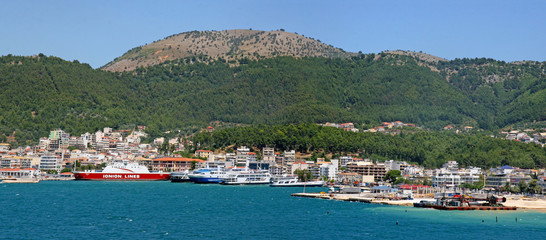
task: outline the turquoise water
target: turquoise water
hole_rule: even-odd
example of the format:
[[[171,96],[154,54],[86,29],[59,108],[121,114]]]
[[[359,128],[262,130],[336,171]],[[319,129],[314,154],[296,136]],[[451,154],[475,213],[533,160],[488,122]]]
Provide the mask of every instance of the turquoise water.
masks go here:
[[[150,182],[96,182],[70,181],[66,182],[41,182],[37,184],[0,184],[0,239],[214,239],[431,239],[449,238],[466,239],[544,239],[546,235],[546,213],[529,211],[501,212],[478,211],[462,212],[379,205],[361,203],[290,197],[290,193],[303,191],[296,188],[271,188],[267,186],[239,186],[199,185],[188,183]],[[325,189],[307,188],[312,191],[320,191]]]

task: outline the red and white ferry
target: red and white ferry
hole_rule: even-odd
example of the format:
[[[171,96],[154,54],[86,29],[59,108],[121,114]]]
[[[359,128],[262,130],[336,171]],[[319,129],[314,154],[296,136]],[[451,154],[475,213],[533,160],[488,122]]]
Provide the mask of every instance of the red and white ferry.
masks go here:
[[[170,173],[158,172],[149,172],[146,167],[137,163],[125,161],[123,162],[118,162],[108,165],[101,171],[92,171],[74,172],[74,176],[76,180],[88,180],[111,181],[153,181],[170,180]]]

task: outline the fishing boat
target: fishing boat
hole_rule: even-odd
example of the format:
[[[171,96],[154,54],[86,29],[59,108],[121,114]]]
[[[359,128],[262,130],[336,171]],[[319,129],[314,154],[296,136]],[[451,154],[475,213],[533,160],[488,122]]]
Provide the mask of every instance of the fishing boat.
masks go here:
[[[228,172],[226,177],[222,180],[221,180],[220,184],[227,185],[236,185],[257,184],[266,184],[270,183],[271,179],[270,173],[266,170],[261,170],[239,169],[233,169]]]
[[[280,176],[274,177],[269,185],[271,187],[321,187],[325,185],[325,183],[326,182],[317,180],[315,181],[301,182],[299,181],[297,176],[293,175],[283,175],[285,176]]]
[[[110,181],[154,181],[169,180],[170,176],[170,173],[161,172],[151,172],[144,166],[134,162],[124,161],[109,164],[101,171],[89,170],[81,172],[74,172],[75,180],[87,180]]]
[[[221,168],[201,168],[188,175],[188,177],[191,182],[198,183],[220,183],[226,176],[227,178],[227,174],[225,170]]]

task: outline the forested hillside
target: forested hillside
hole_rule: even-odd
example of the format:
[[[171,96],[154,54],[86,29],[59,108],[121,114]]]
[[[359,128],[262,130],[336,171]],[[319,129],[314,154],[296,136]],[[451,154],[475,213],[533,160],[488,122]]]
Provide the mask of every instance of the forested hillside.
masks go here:
[[[234,64],[221,59],[212,60],[204,55],[171,61],[125,73],[114,73],[92,69],[88,65],[45,56],[26,57],[6,56],[0,58],[0,95],[3,100],[0,104],[0,130],[3,141],[14,132],[18,144],[24,144],[26,140],[35,141],[52,129],[61,128],[73,134],[79,134],[108,126],[118,128],[130,128],[137,124],[147,125],[152,136],[160,136],[164,131],[207,126],[211,121],[248,124],[277,124],[339,122],[354,122],[357,127],[370,127],[385,121],[402,121],[433,129],[442,129],[446,124],[466,125],[492,130],[508,126],[514,123],[546,120],[545,63],[506,63],[481,59],[445,61],[425,64],[413,56],[383,53],[354,56],[350,58],[295,57],[277,57],[258,60],[240,59]]]
[[[394,135],[379,133],[355,133],[332,127],[324,127],[314,124],[303,124],[299,125],[275,125],[271,126],[263,125],[243,127],[228,128],[216,131],[212,134],[205,132],[198,134],[191,139],[201,147],[213,150],[220,149],[226,150],[230,147],[246,146],[261,149],[266,146],[275,147],[279,150],[288,150],[292,149],[304,153],[325,153],[340,156],[350,154],[377,160],[395,159],[415,163],[430,168],[438,168],[448,161],[456,161],[464,167],[473,166],[485,168],[507,165],[524,168],[546,167],[546,149],[536,144],[528,144],[512,141],[492,138],[483,134],[456,134],[452,132],[438,132],[418,131],[410,134],[402,132],[401,134]]]

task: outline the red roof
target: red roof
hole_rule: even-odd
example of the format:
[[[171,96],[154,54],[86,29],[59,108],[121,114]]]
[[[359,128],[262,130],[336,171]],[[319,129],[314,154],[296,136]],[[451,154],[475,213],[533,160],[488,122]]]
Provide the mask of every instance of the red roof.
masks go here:
[[[210,150],[196,150],[196,152],[213,152]]]
[[[155,161],[170,161],[187,162],[192,162],[194,161],[199,162],[206,162],[206,161],[199,159],[188,158],[178,157],[166,157],[162,158],[157,158],[152,160]]]
[[[255,155],[257,154],[253,152],[249,152],[248,155]]]
[[[61,175],[73,175],[73,173],[69,172],[63,172],[65,173],[61,173]]]
[[[0,170],[1,171],[5,171],[3,172],[10,171],[10,172],[13,171],[19,171],[22,169],[16,168],[17,169],[9,168],[4,168]]]
[[[410,189],[414,190],[418,188],[429,188],[432,186],[424,185],[413,185],[405,184],[403,185],[399,185],[399,188],[402,189]]]

